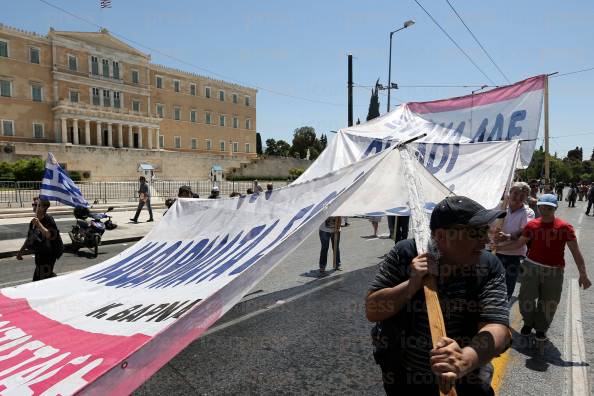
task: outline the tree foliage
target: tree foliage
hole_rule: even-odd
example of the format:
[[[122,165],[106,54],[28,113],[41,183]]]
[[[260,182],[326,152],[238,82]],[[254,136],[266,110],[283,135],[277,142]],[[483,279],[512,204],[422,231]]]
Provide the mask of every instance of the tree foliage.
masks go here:
[[[285,156],[283,157],[289,156],[291,145],[282,139],[277,141],[274,139],[266,139],[266,149],[264,153],[267,155],[276,156]]]
[[[0,163],[0,180],[23,181],[41,181],[43,177],[45,166],[44,161],[40,158],[35,156],[35,158],[19,160],[14,163],[8,163],[4,162]]]
[[[379,77],[376,83],[375,88],[372,88],[370,101],[367,118],[365,119],[368,121],[375,118],[380,116],[380,107],[379,96],[378,92],[379,92],[378,86],[379,82]]]
[[[550,156],[550,178],[556,181],[561,181],[565,183],[590,182],[594,181],[594,161],[591,160],[582,161],[582,148],[576,146],[576,149],[570,150],[564,159],[556,158],[556,156]],[[527,169],[518,172],[519,177],[525,180],[544,179],[544,151],[542,145],[540,148],[534,152],[531,162]]]
[[[262,155],[263,154],[262,147],[262,141],[260,133],[256,133],[256,152],[258,155]]]

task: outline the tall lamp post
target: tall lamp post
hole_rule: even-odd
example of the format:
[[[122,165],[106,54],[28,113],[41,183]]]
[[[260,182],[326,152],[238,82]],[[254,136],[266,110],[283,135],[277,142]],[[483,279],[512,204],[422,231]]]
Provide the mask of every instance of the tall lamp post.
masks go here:
[[[392,43],[392,39],[393,35],[399,31],[407,28],[415,24],[415,20],[406,20],[408,21],[404,22],[403,27],[400,28],[394,31],[391,31],[389,36],[390,40],[389,51],[389,70],[388,85],[387,110],[389,113],[390,109],[390,100],[391,78],[391,63]]]

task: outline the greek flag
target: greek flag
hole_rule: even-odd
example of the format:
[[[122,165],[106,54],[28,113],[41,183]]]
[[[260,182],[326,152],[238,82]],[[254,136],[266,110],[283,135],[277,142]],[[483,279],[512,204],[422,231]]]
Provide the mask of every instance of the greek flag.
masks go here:
[[[45,171],[40,190],[40,199],[56,201],[69,206],[78,207],[78,206],[89,207],[89,203],[84,198],[79,188],[74,183],[69,176],[66,171],[62,169],[52,153],[49,153],[45,164]]]

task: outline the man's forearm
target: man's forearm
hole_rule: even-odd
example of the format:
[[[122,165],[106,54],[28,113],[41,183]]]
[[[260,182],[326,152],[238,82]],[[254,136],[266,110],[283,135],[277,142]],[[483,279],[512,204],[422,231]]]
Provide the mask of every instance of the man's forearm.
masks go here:
[[[500,324],[487,324],[481,328],[478,334],[472,339],[471,344],[462,350],[464,358],[468,363],[467,370],[463,375],[465,375],[479,367],[489,362],[489,361],[503,352],[509,347],[511,339],[511,334],[508,327]]]
[[[418,290],[419,288],[408,280],[391,288],[387,288],[376,291],[367,296],[366,303],[366,315],[368,320],[374,322],[385,320],[399,312]]]

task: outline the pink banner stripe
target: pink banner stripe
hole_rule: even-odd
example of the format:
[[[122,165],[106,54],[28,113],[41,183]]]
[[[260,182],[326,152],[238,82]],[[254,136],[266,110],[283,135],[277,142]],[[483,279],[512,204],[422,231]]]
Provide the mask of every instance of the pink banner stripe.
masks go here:
[[[27,336],[31,336],[27,341],[20,343],[16,340],[14,346],[5,350],[2,354],[15,352],[14,356],[0,362],[0,372],[14,368],[4,376],[0,380],[29,368],[51,360],[65,353],[70,353],[67,357],[51,366],[40,375],[63,366],[60,370],[50,377],[30,386],[35,394],[40,394],[97,359],[103,359],[103,361],[83,376],[84,381],[91,382],[116,365],[148,341],[150,337],[145,335],[137,334],[130,336],[118,336],[87,332],[45,317],[31,308],[26,300],[9,298],[0,293],[0,322],[10,322],[0,327],[5,331],[0,332],[0,337],[6,337],[0,344],[7,347],[12,340],[6,336],[6,331],[15,331],[15,327],[23,331]],[[58,351],[44,358],[36,357],[34,353],[44,347],[47,349],[54,348]],[[30,350],[24,349],[18,352],[18,348],[36,340],[44,344],[39,347]],[[74,359],[79,359],[74,363],[67,364]],[[89,356],[81,362],[86,355]]]
[[[502,87],[483,93],[427,102],[415,102],[407,103],[408,108],[412,111],[418,114],[438,113],[485,105],[508,100],[516,98],[528,92],[540,90],[544,89],[544,81],[545,75],[542,75],[530,78],[509,86]]]

